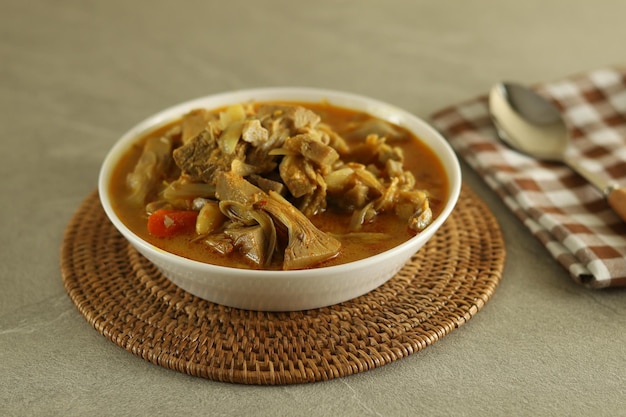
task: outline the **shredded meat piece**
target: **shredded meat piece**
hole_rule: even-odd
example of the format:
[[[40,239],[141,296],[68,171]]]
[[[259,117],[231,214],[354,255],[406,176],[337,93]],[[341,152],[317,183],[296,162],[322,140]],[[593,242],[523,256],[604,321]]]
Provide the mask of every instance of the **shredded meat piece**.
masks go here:
[[[292,128],[298,131],[308,128],[315,128],[321,119],[316,113],[302,106],[282,105],[266,105],[260,107],[257,113],[260,120],[269,120],[267,119],[280,120],[284,124],[286,128]]]
[[[260,120],[256,119],[248,120],[243,124],[242,139],[247,142],[255,146],[259,146],[267,141],[269,137],[269,132],[261,124]]]

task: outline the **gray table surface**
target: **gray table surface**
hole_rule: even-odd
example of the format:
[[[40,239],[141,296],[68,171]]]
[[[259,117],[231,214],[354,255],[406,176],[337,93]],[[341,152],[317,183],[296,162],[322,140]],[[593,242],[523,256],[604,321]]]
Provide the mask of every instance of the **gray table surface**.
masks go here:
[[[262,1],[156,1],[0,0],[0,128],[2,163],[0,233],[0,415],[168,415],[371,416],[454,415],[626,415],[626,294],[623,290],[593,291],[579,288],[472,171],[463,165],[464,181],[487,203],[501,225],[508,253],[503,279],[490,302],[471,321],[421,352],[374,370],[322,383],[272,387],[244,386],[199,379],[153,365],[115,345],[96,332],[77,311],[62,286],[59,263],[63,231],[76,208],[96,186],[99,165],[116,138],[141,119],[172,104],[208,94],[239,88],[292,85],[340,89],[391,102],[425,118],[439,108],[485,93],[494,81],[504,78],[528,83],[553,80],[575,73],[624,62],[626,2],[619,0],[430,1],[372,0]]]

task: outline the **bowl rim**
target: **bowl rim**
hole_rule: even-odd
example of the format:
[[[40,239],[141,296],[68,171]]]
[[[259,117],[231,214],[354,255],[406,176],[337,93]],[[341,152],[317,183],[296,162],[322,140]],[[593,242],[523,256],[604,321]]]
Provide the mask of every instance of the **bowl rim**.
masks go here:
[[[437,130],[422,119],[404,109],[374,98],[338,90],[304,87],[263,87],[235,90],[202,96],[170,106],[143,119],[120,136],[106,154],[101,166],[98,177],[98,192],[101,203],[108,218],[123,236],[133,245],[158,256],[167,258],[168,262],[182,268],[192,268],[197,271],[209,273],[234,274],[243,278],[250,277],[261,277],[274,280],[317,275],[327,272],[342,273],[366,267],[393,257],[398,253],[403,252],[420,242],[426,242],[448,218],[457,203],[462,183],[460,163],[451,146]],[[425,230],[404,242],[385,251],[363,259],[336,265],[294,270],[269,270],[237,268],[211,264],[187,258],[167,251],[149,243],[137,235],[121,221],[115,212],[109,196],[109,185],[112,172],[119,159],[138,137],[147,132],[174,120],[193,108],[203,107],[210,109],[206,104],[216,102],[215,108],[240,102],[259,101],[295,101],[317,103],[325,100],[334,106],[351,108],[350,104],[342,103],[359,103],[360,107],[354,109],[372,114],[376,117],[398,124],[412,131],[415,131],[405,123],[409,122],[428,134],[428,142],[415,132],[419,139],[438,156],[448,177],[448,194],[446,202],[441,212]]]

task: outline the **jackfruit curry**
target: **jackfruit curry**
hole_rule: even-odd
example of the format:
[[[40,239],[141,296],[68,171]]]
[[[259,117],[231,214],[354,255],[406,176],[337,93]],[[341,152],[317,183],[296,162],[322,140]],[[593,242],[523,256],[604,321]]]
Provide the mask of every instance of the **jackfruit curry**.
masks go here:
[[[203,109],[193,110],[180,119],[143,136],[126,153],[115,168],[110,188],[111,201],[118,216],[137,235],[161,249],[184,257],[222,266],[257,269],[302,269],[340,264],[368,257],[396,246],[426,228],[441,211],[448,188],[448,182],[441,163],[430,149],[406,129],[363,113],[323,103],[267,103],[240,104],[212,111]]]

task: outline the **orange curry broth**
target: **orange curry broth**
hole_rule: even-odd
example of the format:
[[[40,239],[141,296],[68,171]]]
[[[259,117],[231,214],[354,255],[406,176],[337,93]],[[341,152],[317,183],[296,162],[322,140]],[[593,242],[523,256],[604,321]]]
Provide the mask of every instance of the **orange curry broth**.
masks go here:
[[[181,122],[177,120],[167,125],[148,132],[139,138],[121,158],[114,170],[109,190],[111,201],[115,211],[125,225],[138,236],[157,247],[180,256],[216,265],[249,269],[260,268],[247,261],[243,255],[236,251],[227,256],[215,252],[200,240],[191,241],[197,237],[196,233],[168,238],[156,238],[147,232],[147,215],[144,207],[137,207],[127,202],[128,190],[126,184],[126,176],[132,171],[142,152],[143,143],[150,137],[164,134],[173,124]],[[406,134],[408,140],[396,140],[387,142],[404,150],[404,168],[412,172],[416,178],[417,188],[428,191],[433,218],[437,217],[442,211],[448,191],[448,181],[442,164],[431,149],[410,132],[402,127],[394,126]],[[365,258],[388,250],[404,242],[415,235],[409,231],[406,220],[398,218],[394,213],[380,213],[372,223],[363,225],[361,232],[384,233],[391,237],[386,239],[363,242],[363,240],[338,237],[342,245],[340,253],[334,258],[319,264],[315,267],[329,266],[346,263]],[[368,114],[331,105],[327,103],[305,103],[281,102],[281,104],[300,105],[316,112],[333,130],[342,135],[348,123],[358,123],[373,118]],[[310,218],[313,224],[323,231],[338,234],[348,234],[347,227],[350,223],[351,213],[336,213],[329,209]],[[281,269],[281,264],[272,264],[269,269]],[[356,142],[347,140],[348,146]]]

